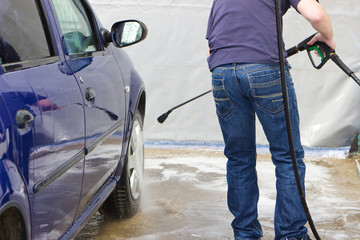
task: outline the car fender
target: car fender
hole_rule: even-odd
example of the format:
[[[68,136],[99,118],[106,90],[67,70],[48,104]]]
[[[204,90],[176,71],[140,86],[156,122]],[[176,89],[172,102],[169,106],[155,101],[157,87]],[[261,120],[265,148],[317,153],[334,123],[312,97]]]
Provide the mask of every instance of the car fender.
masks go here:
[[[141,104],[146,104],[140,101],[145,101],[145,86],[144,82],[137,71],[136,71],[132,62],[126,52],[122,49],[117,48],[112,45],[110,45],[114,57],[119,67],[124,81],[124,85],[128,94],[126,98],[127,114],[128,114],[127,119],[127,125],[125,126],[131,127],[132,118],[134,114],[136,108]],[[143,109],[140,109],[142,115],[145,115],[145,106],[143,106]],[[131,128],[127,129],[130,130]]]
[[[145,113],[145,100],[146,96],[144,83],[141,78],[137,71],[134,69],[131,70],[130,90],[129,109],[129,114],[130,112],[133,118],[133,116],[136,109],[137,109],[138,107],[144,119]],[[132,118],[131,120],[130,122],[132,122]]]
[[[131,60],[127,54],[123,49],[119,49],[110,44],[110,47],[114,57],[119,67],[124,81],[125,91],[127,91],[126,98],[126,106],[127,112],[124,135],[124,139],[122,149],[121,160],[116,172],[114,173],[117,180],[120,178],[125,159],[127,152],[131,131],[132,127],[132,123],[136,108],[139,108],[140,112],[144,119],[145,113],[145,106],[146,98],[145,85],[142,79],[139,74],[135,69]]]
[[[0,215],[10,208],[15,208],[19,211],[22,216],[26,230],[27,238],[30,239],[30,212],[29,199],[27,193],[26,188],[20,173],[19,173],[15,164],[11,161],[7,159],[2,159],[0,163]]]

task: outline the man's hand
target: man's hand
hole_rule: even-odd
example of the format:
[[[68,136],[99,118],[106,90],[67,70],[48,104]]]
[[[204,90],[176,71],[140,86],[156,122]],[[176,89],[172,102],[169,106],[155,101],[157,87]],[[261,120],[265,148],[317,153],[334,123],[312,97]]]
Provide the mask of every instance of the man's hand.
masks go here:
[[[329,47],[335,50],[336,48],[336,44],[334,40],[333,39],[329,40],[325,38],[319,33],[318,33],[306,44],[310,45],[314,45],[313,44],[318,41],[326,43]]]

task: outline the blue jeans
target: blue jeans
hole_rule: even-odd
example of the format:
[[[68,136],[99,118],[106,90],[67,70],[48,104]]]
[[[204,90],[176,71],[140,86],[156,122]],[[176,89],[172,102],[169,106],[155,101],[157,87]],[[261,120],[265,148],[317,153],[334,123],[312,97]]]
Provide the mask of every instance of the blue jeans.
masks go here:
[[[256,161],[255,114],[257,115],[263,128],[268,141],[273,163],[276,167],[276,188],[277,192],[274,221],[275,235],[275,240],[283,240],[293,237],[301,239],[307,237],[307,229],[304,225],[307,221],[298,192],[294,175],[288,141],[285,118],[279,64],[229,64],[218,67],[213,70],[212,77],[213,94],[216,106],[217,113],[225,144],[224,152],[227,158],[228,204],[229,209],[235,218],[232,223],[236,240],[250,240],[262,238],[262,229],[258,217],[257,205],[259,197],[259,191],[257,182]],[[299,119],[295,92],[288,65],[285,66],[292,128],[298,166],[302,184],[304,189],[305,165],[303,161],[304,153],[300,142]]]

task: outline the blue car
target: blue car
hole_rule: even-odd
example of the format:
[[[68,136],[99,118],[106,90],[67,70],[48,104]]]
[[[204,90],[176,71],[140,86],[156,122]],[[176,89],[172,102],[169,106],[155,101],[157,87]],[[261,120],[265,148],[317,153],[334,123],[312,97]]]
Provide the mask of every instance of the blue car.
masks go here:
[[[103,213],[118,218],[129,218],[137,212],[142,194],[141,187],[143,181],[144,159],[143,127],[146,97],[144,84],[127,55],[121,48],[140,42],[147,36],[147,28],[142,22],[134,20],[116,22],[109,31],[102,26],[87,0],[0,0],[0,239],[73,239],[95,212],[101,209]]]

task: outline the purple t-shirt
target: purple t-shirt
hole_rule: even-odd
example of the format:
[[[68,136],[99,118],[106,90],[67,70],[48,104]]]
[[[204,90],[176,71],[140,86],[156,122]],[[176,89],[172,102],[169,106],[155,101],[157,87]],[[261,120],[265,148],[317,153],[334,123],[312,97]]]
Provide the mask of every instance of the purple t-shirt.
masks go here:
[[[209,69],[212,70],[216,67],[221,65],[233,63],[274,63],[279,62],[275,10],[275,0],[214,0],[209,18],[206,39],[207,37],[211,55],[208,58]],[[296,9],[297,5],[301,0],[280,0],[282,15],[292,6]]]

